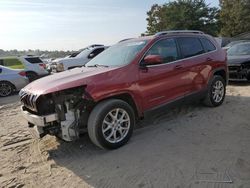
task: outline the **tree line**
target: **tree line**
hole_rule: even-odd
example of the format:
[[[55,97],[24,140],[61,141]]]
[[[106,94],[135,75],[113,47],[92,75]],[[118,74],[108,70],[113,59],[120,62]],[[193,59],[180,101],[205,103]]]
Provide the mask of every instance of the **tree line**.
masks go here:
[[[250,0],[219,0],[219,7],[212,7],[203,0],[177,0],[168,2],[162,5],[156,4],[152,5],[151,9],[147,13],[147,31],[141,35],[151,35],[157,32],[165,30],[176,30],[180,29],[187,30],[200,30],[205,32],[214,36],[233,37],[239,34],[250,31]]]
[[[61,51],[53,50],[55,51],[41,50],[15,50],[17,49],[11,50],[6,50],[0,49],[0,58],[3,57],[11,57],[16,56],[31,55],[40,56],[44,56],[44,58],[55,58],[64,57],[77,51]]]

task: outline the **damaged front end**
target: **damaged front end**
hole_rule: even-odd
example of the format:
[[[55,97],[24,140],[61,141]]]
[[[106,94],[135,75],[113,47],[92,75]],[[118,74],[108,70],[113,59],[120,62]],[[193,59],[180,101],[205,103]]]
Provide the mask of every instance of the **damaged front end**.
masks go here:
[[[229,78],[232,79],[246,79],[244,78],[249,79],[250,77],[250,62],[246,63],[236,64],[230,64],[228,65],[229,73]]]
[[[66,141],[72,141],[78,139],[80,133],[86,131],[89,113],[91,109],[94,104],[90,96],[85,92],[84,87],[80,86],[82,87],[73,88],[57,92],[44,95],[35,95],[25,90],[21,90],[19,94],[21,99],[22,105],[22,113],[26,120],[28,121],[29,127],[33,129],[36,135],[40,138],[48,134],[57,136],[61,138]]]

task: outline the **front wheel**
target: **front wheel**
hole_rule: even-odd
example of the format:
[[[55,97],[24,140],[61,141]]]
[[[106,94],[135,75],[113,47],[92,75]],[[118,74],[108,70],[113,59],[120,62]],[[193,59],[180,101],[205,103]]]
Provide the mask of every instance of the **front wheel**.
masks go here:
[[[215,107],[216,107],[222,104],[224,100],[226,91],[226,83],[224,79],[220,76],[219,75],[215,75],[212,79],[210,83],[211,83],[208,87],[208,89],[206,97],[203,102],[206,106]]]
[[[88,122],[88,133],[90,138],[93,143],[101,148],[110,149],[115,149],[120,147],[127,143],[130,138],[132,134],[135,123],[135,116],[134,111],[131,106],[127,103],[121,100],[115,99],[111,99],[104,101],[95,106],[90,115]]]

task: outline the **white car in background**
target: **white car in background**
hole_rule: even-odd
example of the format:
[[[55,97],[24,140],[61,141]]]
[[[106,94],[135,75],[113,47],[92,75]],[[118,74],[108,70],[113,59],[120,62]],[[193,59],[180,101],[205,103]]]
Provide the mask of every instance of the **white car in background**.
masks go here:
[[[24,70],[20,69],[11,69],[0,65],[0,97],[5,97],[11,95],[14,91],[18,91],[27,85],[29,82],[28,78],[26,77],[26,73]]]
[[[26,71],[27,77],[28,77],[30,81],[32,81],[38,78],[49,74],[50,73],[46,70],[46,66],[45,63],[41,60],[39,56],[33,56],[27,55],[29,56],[13,57],[0,58],[0,65],[13,69],[23,69]]]
[[[32,81],[38,78],[49,74],[49,73],[46,69],[46,64],[39,58],[41,57],[35,56],[21,56],[23,57],[18,57],[18,58],[22,63],[26,72],[26,74],[30,81]]]
[[[55,60],[53,61],[55,62],[51,63],[55,65],[51,68],[54,69],[51,71],[55,72],[59,72],[70,69],[83,66],[88,62],[106,49],[108,48],[108,46],[100,45],[91,45],[86,48],[82,49],[79,53],[72,57],[73,56],[68,56],[64,58]]]

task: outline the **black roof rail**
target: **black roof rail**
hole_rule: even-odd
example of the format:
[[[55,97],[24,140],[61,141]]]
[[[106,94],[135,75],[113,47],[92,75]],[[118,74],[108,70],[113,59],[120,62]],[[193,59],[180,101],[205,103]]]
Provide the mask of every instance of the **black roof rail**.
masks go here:
[[[119,43],[129,40],[133,39],[135,38],[127,38],[125,39],[124,39],[118,42]]]
[[[200,34],[204,34],[204,32],[197,30],[170,30],[168,31],[163,31],[159,32],[154,35],[156,37],[169,34],[185,33],[187,33]]]
[[[105,46],[102,44],[93,44],[87,47],[88,48],[92,48],[96,47]]]

